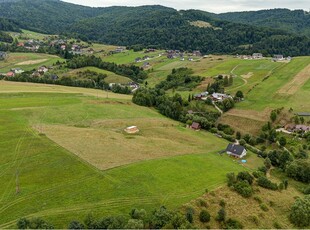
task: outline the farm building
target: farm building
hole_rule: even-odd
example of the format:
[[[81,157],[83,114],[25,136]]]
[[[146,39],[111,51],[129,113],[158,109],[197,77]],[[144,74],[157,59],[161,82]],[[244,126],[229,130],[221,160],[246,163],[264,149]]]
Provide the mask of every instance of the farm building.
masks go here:
[[[284,56],[282,55],[274,55],[273,60],[274,61],[283,61],[284,60]]]
[[[245,148],[243,146],[234,144],[232,143],[228,144],[228,145],[226,149],[227,154],[234,157],[239,158],[244,158],[242,157],[246,156],[247,152]]]
[[[20,68],[14,68],[10,70],[16,74],[20,74],[24,72],[24,70]]]
[[[301,113],[296,113],[296,115],[301,116],[310,116],[310,112],[299,112]]]
[[[305,133],[310,131],[310,126],[302,125],[298,125],[288,124],[290,125],[286,125],[285,128],[287,131],[292,132],[303,132]]]
[[[7,53],[5,52],[0,51],[0,60],[3,59],[5,59],[7,57]]]
[[[9,77],[14,77],[15,75],[15,73],[11,71],[7,73],[6,76]]]
[[[195,130],[200,130],[201,127],[199,123],[195,122],[194,121],[190,127]]]
[[[212,100],[214,101],[218,101],[220,102],[224,100],[225,99],[229,98],[233,99],[232,98],[230,95],[218,93],[213,93],[211,96]]]
[[[253,53],[252,58],[255,59],[262,59],[263,58],[263,54],[259,53]]]
[[[124,129],[125,132],[130,134],[134,134],[139,132],[139,128],[138,130],[137,126],[129,126],[131,127],[126,127],[128,128]]]
[[[206,100],[208,95],[208,94],[207,90],[206,92],[204,92],[197,94],[194,95],[194,99],[199,100]]]

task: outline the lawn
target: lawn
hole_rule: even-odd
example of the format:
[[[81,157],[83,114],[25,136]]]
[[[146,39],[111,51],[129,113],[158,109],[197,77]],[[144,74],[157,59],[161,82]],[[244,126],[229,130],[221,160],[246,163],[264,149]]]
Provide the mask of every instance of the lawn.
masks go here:
[[[110,83],[116,83],[125,84],[133,81],[130,78],[119,75],[109,71],[100,69],[95,67],[83,67],[85,68],[81,68],[73,70],[72,70],[62,75],[67,75],[74,76],[77,72],[92,71],[98,73],[106,74],[107,76],[107,78],[105,78],[105,82]]]
[[[65,60],[57,56],[53,55],[34,53],[8,53],[8,58],[2,61],[0,61],[0,73],[5,73],[9,71],[13,68],[21,68],[26,71],[29,71],[37,68],[43,65],[47,66],[51,66],[58,61],[63,61]]]
[[[13,93],[0,93],[0,147],[1,151],[0,162],[0,228],[11,228],[15,226],[16,220],[22,217],[40,216],[52,222],[56,228],[66,228],[69,221],[73,219],[82,220],[87,213],[93,212],[97,215],[120,214],[127,214],[133,207],[144,208],[149,211],[164,204],[170,208],[178,208],[183,204],[203,194],[206,188],[212,190],[225,183],[225,176],[227,172],[238,171],[243,167],[227,156],[221,156],[216,153],[226,147],[227,142],[205,132],[197,132],[181,127],[178,123],[165,118],[154,110],[134,105],[127,99],[99,99],[95,97],[83,96],[84,90],[76,88],[75,94],[63,94],[69,87],[57,86],[60,93],[34,93],[39,89],[35,87],[33,93],[17,93],[16,91],[30,90],[26,83],[16,86]],[[64,139],[78,135],[77,130],[84,137],[77,140],[76,144],[86,142],[88,133],[94,139],[107,144],[104,154],[116,155],[114,160],[125,158],[119,158],[118,154],[127,154],[120,151],[126,151],[134,157],[134,152],[130,152],[131,147],[138,152],[148,148],[147,155],[118,167],[105,170],[99,170],[94,162],[88,161],[81,156],[62,147],[48,138],[49,133],[45,131],[43,126],[72,128]],[[141,133],[133,138],[122,134],[120,128],[138,121],[141,128]],[[150,152],[156,153],[156,149],[161,153],[160,157],[150,157]],[[18,175],[19,186],[20,192],[16,195],[16,175]],[[123,150],[121,145],[125,145],[127,140],[132,144]],[[183,155],[176,156],[173,152],[178,148]],[[7,90],[7,85],[0,84],[0,91]],[[55,86],[39,85],[42,89]],[[138,147],[133,144],[137,139]],[[167,134],[164,130],[167,125]],[[37,129],[31,128],[37,125]],[[102,132],[102,136],[96,134]],[[108,142],[103,138],[109,138]],[[52,89],[57,92],[57,88]]]

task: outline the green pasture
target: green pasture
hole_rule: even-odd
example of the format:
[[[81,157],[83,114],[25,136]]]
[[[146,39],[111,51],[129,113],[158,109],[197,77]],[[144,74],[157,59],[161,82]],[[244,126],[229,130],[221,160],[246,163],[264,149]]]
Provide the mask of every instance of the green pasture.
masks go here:
[[[36,53],[9,53],[7,58],[4,60],[0,61],[0,74],[1,72],[5,73],[9,71],[13,68],[20,68],[26,71],[29,71],[37,68],[43,65],[47,66],[51,66],[57,62],[58,61],[62,62],[65,60],[55,55],[42,54]]]
[[[82,220],[87,213],[92,212],[96,215],[100,216],[112,214],[127,214],[133,208],[144,208],[149,211],[162,205],[172,208],[176,208],[203,194],[206,188],[212,190],[225,183],[225,176],[227,172],[243,170],[241,166],[228,157],[216,153],[226,147],[227,142],[205,132],[196,132],[177,125],[173,128],[180,134],[184,133],[184,141],[190,140],[193,152],[197,147],[194,142],[205,143],[198,148],[205,148],[205,152],[198,154],[192,154],[139,162],[105,171],[101,171],[89,164],[50,140],[44,134],[40,134],[31,127],[37,124],[60,124],[81,127],[99,119],[109,119],[113,120],[124,119],[129,120],[143,118],[155,118],[170,121],[155,111],[147,108],[134,105],[128,100],[118,99],[98,99],[77,94],[42,93],[2,93],[0,97],[0,147],[1,151],[0,160],[0,228],[10,228],[15,227],[16,220],[22,217],[42,217],[53,223],[56,228],[66,228],[69,221],[75,219]],[[21,191],[16,195],[16,183]],[[112,140],[117,145],[122,145],[116,140]]]
[[[105,82],[110,83],[116,83],[125,84],[132,81],[130,78],[119,75],[112,72],[94,67],[83,67],[85,68],[81,68],[73,70],[72,70],[64,74],[65,75],[69,75],[74,76],[76,72],[92,71],[97,73],[106,74],[107,76],[107,78],[105,78]]]

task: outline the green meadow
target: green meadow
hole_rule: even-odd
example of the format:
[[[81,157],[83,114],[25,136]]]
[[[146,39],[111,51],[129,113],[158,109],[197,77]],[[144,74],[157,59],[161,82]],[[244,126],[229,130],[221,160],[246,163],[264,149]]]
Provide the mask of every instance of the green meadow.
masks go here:
[[[61,62],[65,60],[59,57],[54,55],[53,55],[34,53],[8,53],[8,58],[3,61],[0,61],[0,73],[5,73],[9,71],[13,68],[21,68],[26,71],[29,71],[37,68],[43,65],[47,66],[51,66],[57,62],[57,60]]]
[[[0,228],[14,228],[17,220],[22,217],[42,217],[54,224],[56,228],[66,228],[69,221],[75,219],[82,220],[88,212],[92,212],[96,215],[101,216],[112,214],[126,214],[133,208],[144,208],[149,211],[164,205],[170,208],[175,209],[203,194],[206,188],[210,190],[217,188],[225,183],[226,172],[239,171],[244,168],[227,156],[219,156],[218,152],[226,147],[227,142],[206,132],[197,132],[187,129],[178,123],[164,117],[151,109],[134,105],[130,101],[116,96],[110,95],[109,99],[84,96],[83,89],[78,93],[55,93],[16,92],[0,94],[0,198]],[[98,143],[105,141],[112,145],[122,145],[128,141],[133,143],[140,141],[138,147],[142,149],[146,148],[154,153],[161,151],[161,157],[154,159],[147,158],[106,170],[100,170],[88,161],[78,156],[78,153],[69,151],[60,144],[51,140],[48,133],[43,130],[45,126],[69,127],[73,130],[79,130],[79,134],[72,131],[71,135],[81,135],[81,141],[94,131],[116,133],[111,139],[104,140],[94,136]],[[124,125],[133,121],[139,121],[142,129],[140,134],[136,136],[129,136],[122,133],[118,124]],[[170,155],[171,151],[187,145],[188,149],[180,155]],[[102,153],[117,158],[118,152],[111,148]],[[156,142],[156,137],[169,140],[162,145],[159,138]],[[5,91],[6,85],[0,85],[1,90]],[[104,126],[97,126],[101,121]],[[258,158],[253,155],[253,162]],[[68,134],[64,139],[71,138]],[[145,138],[145,143],[139,140]],[[33,89],[38,92],[38,87]],[[61,89],[66,87],[57,86]],[[149,131],[145,130],[147,126]]]

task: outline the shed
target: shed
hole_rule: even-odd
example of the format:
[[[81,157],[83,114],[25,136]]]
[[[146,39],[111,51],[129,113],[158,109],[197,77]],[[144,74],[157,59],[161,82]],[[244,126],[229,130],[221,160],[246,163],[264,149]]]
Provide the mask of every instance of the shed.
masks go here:
[[[139,130],[137,126],[130,126],[125,129],[124,130],[125,132],[131,134],[138,133],[139,131]]]

